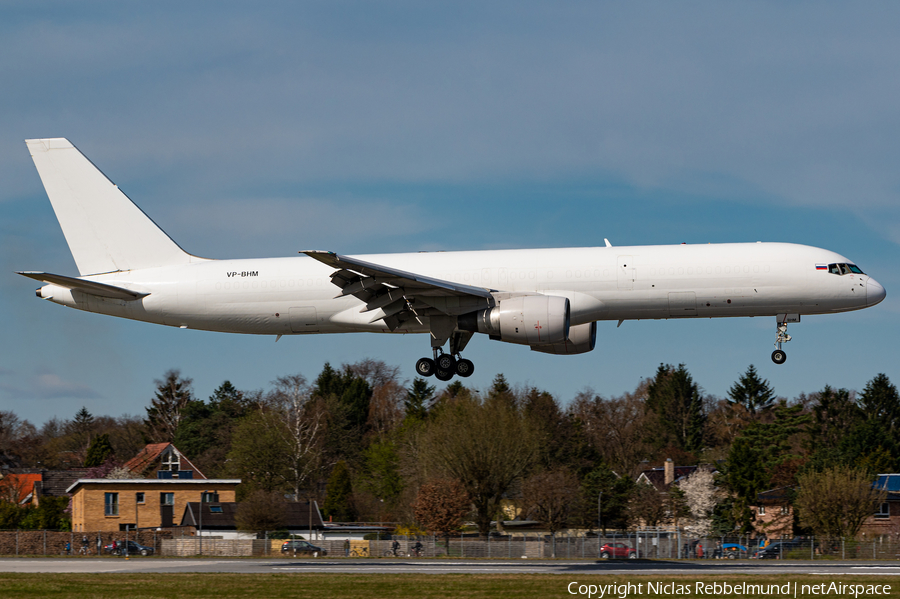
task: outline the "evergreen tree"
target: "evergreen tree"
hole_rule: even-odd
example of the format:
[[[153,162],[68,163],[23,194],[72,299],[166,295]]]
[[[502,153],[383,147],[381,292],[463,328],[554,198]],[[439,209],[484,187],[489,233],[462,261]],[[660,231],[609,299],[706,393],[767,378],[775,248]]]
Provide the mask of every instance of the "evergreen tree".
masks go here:
[[[323,507],[323,516],[339,522],[351,522],[356,520],[356,513],[352,501],[352,483],[349,469],[345,461],[341,460],[336,464],[328,481],[326,489],[326,497]]]
[[[83,406],[76,414],[71,424],[73,434],[86,435],[90,433],[94,423],[94,416]]]
[[[109,434],[104,433],[95,437],[92,441],[88,449],[84,463],[84,467],[89,468],[100,466],[106,462],[114,453]]]
[[[800,436],[810,419],[809,415],[803,414],[801,405],[788,406],[782,402],[774,408],[775,419],[772,423],[764,424],[757,422],[750,425],[736,438],[730,449],[724,466],[721,470],[724,483],[733,492],[732,517],[744,533],[751,530],[754,517],[748,507],[756,503],[758,493],[770,489],[775,477],[779,486],[793,485],[800,456],[795,453],[796,438]]]
[[[147,415],[145,422],[149,428],[152,439],[157,442],[172,442],[182,418],[182,414],[186,405],[193,400],[191,387],[192,379],[182,378],[178,370],[171,370],[165,373],[164,379],[155,381],[157,388],[154,398],[146,409]]]
[[[376,498],[389,504],[395,501],[400,495],[404,487],[404,482],[400,472],[400,459],[395,444],[390,441],[379,441],[371,445],[363,451],[363,455],[365,466],[365,477],[362,483],[362,487]]]
[[[488,402],[499,402],[514,410],[517,406],[517,400],[504,375],[501,373],[495,376],[491,387],[488,391],[487,398]]]
[[[867,420],[880,422],[891,435],[895,434],[900,428],[900,396],[897,389],[885,374],[881,373],[867,383],[865,388],[859,398],[859,404],[864,416]]]
[[[773,407],[775,399],[774,391],[769,385],[768,380],[761,380],[754,366],[750,365],[746,372],[731,388],[728,393],[728,400],[730,404],[743,406],[749,414],[754,415],[768,410]]]
[[[648,388],[646,406],[656,415],[656,426],[652,432],[653,437],[650,441],[660,448],[669,446],[689,452],[698,452],[703,448],[705,417],[702,398],[699,392],[699,386],[694,382],[683,363],[676,368],[661,364]]]
[[[434,397],[435,387],[430,385],[422,378],[416,377],[413,382],[412,386],[407,391],[407,396],[404,405],[407,418],[421,421],[427,417],[428,413],[429,403],[433,401]]]
[[[248,413],[251,408],[251,402],[245,393],[237,389],[230,381],[226,380],[219,387],[215,389],[209,399],[208,404],[213,413],[220,412],[232,419],[236,419],[242,417]]]
[[[846,434],[862,421],[863,413],[853,400],[850,392],[846,389],[834,389],[827,385],[818,395],[818,399],[812,410],[812,420],[808,428],[809,446],[814,452],[819,449],[829,449],[839,447]]]

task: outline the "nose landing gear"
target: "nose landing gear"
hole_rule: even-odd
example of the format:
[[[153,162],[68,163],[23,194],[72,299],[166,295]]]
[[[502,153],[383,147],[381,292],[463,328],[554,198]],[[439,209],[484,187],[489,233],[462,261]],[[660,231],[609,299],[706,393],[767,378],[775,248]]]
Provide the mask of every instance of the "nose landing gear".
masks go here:
[[[772,354],[772,359],[775,364],[783,364],[786,360],[786,352],[782,350],[782,344],[790,341],[792,337],[787,332],[787,315],[779,315],[777,318],[777,332],[775,345],[777,349]],[[799,315],[795,321],[799,323]]]

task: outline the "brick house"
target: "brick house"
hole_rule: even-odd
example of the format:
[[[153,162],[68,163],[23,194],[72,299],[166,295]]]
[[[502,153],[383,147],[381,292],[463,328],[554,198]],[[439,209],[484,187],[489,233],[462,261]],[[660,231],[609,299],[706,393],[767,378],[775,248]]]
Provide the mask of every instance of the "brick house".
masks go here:
[[[159,443],[146,445],[136,456],[124,464],[124,468],[128,470],[139,478],[180,479],[206,479],[205,475],[184,456],[172,443]]]
[[[793,487],[781,487],[762,492],[757,495],[756,505],[749,506],[755,515],[754,528],[758,535],[763,535],[770,539],[781,538],[793,538],[793,528],[794,514],[791,499]]]
[[[71,470],[31,470],[9,473],[0,480],[0,501],[7,501],[16,503],[21,506],[39,506],[42,497],[58,497],[66,495],[66,489],[77,479],[85,476],[88,471],[85,467]]]
[[[77,479],[65,491],[71,495],[72,529],[76,532],[103,531],[110,532],[139,529],[169,528],[177,525],[176,515],[182,513],[189,502],[233,502],[239,479],[209,479],[170,442],[146,445],[136,456],[124,464],[124,470],[136,478]]]
[[[867,536],[878,536],[887,535],[900,536],[900,474],[893,473],[891,474],[879,474],[873,486],[886,492],[886,500],[876,507],[875,513],[864,521],[860,531]]]
[[[189,502],[234,502],[236,487],[241,481],[237,479],[79,479],[66,490],[72,495],[72,530],[76,532],[111,532],[128,530],[165,528],[175,526],[174,515],[182,513]]]

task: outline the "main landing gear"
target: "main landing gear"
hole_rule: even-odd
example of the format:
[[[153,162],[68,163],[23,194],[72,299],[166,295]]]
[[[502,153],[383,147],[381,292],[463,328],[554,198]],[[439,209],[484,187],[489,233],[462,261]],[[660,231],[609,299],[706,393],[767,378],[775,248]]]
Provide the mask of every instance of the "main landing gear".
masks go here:
[[[444,381],[448,381],[452,379],[454,375],[465,377],[471,376],[474,371],[474,365],[472,361],[462,358],[458,352],[454,358],[453,354],[444,353],[441,348],[433,348],[434,358],[422,358],[416,362],[416,370],[417,374],[424,377],[428,377],[433,375],[439,380]]]
[[[782,350],[782,343],[785,343],[791,340],[791,336],[787,332],[787,322],[779,319],[777,321],[777,332],[775,345],[777,349],[772,354],[772,359],[775,364],[783,364],[786,360],[786,352]]]

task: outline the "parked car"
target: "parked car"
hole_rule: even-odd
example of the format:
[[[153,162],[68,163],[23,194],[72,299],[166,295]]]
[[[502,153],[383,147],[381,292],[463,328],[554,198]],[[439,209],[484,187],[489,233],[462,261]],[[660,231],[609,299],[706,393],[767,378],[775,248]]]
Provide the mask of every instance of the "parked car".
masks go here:
[[[722,545],[722,553],[721,557],[728,559],[739,559],[747,557],[748,550],[746,546],[735,543],[726,543]]]
[[[326,550],[311,544],[307,541],[303,540],[288,540],[283,543],[281,551],[285,554],[290,553],[316,554],[323,556],[327,554]]]
[[[130,540],[127,543],[127,555],[137,555],[148,556],[154,554],[154,548],[142,545]],[[116,555],[125,555],[125,542],[120,541],[116,547],[113,543],[104,546],[104,552]]]
[[[600,558],[604,559],[613,558],[623,558],[634,559],[638,557],[638,552],[625,543],[617,542],[604,544],[600,550]]]
[[[754,559],[780,559],[789,552],[799,548],[802,546],[800,542],[794,541],[781,541],[777,542],[774,542],[763,548],[758,550],[753,556]]]

